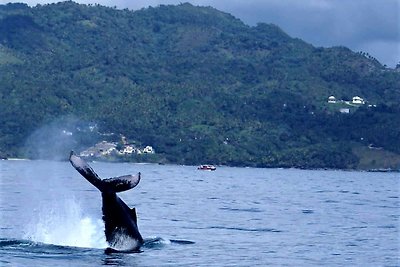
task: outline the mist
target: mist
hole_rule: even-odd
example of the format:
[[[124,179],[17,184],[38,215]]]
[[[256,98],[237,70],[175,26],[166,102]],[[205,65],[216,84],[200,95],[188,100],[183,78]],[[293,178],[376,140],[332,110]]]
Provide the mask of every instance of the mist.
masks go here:
[[[31,159],[42,159],[60,161],[67,160],[71,150],[79,151],[80,150],[95,143],[99,139],[96,123],[86,122],[72,116],[68,116],[57,119],[36,129],[26,140],[24,146],[24,156]]]

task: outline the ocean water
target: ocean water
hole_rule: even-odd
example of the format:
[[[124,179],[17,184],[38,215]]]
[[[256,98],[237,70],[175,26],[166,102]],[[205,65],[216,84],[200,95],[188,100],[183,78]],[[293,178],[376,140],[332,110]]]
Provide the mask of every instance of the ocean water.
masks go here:
[[[147,241],[140,253],[104,253],[107,246],[103,233],[104,227],[101,218],[101,194],[66,162],[38,161],[0,161],[0,266],[100,266],[104,265],[127,266],[400,266],[400,237],[399,233],[400,205],[400,173],[379,173],[285,169],[266,169],[219,167],[213,172],[197,170],[195,166],[187,166],[117,163],[90,163],[103,178],[142,172],[142,180],[136,188],[118,195],[131,207],[136,207],[140,232]]]

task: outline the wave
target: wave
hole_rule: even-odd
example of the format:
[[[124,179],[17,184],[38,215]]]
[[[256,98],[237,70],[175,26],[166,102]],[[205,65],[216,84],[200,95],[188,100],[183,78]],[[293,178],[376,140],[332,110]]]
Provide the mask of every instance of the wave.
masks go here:
[[[29,240],[17,239],[0,238],[0,254],[7,255],[5,254],[14,255],[21,254],[34,256],[35,255],[43,257],[54,255],[64,255],[69,257],[72,255],[77,256],[84,254],[96,254],[113,252],[124,252],[108,248],[103,249],[95,248],[86,248],[70,246],[66,246],[53,244],[48,244]],[[174,245],[190,245],[196,243],[192,241],[186,240],[169,239],[155,236],[153,237],[145,238],[144,243],[140,252],[150,249],[161,249],[167,246]]]
[[[145,248],[156,248],[163,247],[167,245],[175,244],[182,245],[188,245],[195,244],[195,242],[187,240],[167,239],[168,238],[156,237],[148,237],[150,238],[145,238],[143,246]]]
[[[238,212],[263,212],[263,210],[256,208],[233,208],[223,207],[218,209],[223,210]]]
[[[88,252],[93,253],[93,251],[102,251],[98,249],[78,248],[80,247],[63,246],[51,244],[48,244],[26,240],[10,239],[0,238],[0,250],[3,255],[9,254],[14,255],[22,254],[27,255],[37,255],[42,257],[46,257],[46,255],[77,255]]]
[[[254,232],[266,232],[279,233],[283,231],[281,230],[280,230],[272,228],[250,228],[234,227],[216,226],[211,226],[210,229],[214,229],[231,230],[239,231]]]

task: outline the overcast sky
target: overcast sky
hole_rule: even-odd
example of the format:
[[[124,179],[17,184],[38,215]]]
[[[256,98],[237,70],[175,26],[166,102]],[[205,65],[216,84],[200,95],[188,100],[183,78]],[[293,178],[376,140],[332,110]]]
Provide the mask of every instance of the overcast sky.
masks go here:
[[[291,36],[300,38],[314,45],[327,47],[341,45],[348,47],[354,51],[362,51],[367,52],[389,67],[393,67],[400,62],[400,0],[213,0],[151,0],[147,1],[141,0],[75,0],[75,2],[86,4],[91,3],[97,3],[107,6],[117,6],[117,8],[127,8],[135,10],[145,7],[163,4],[178,4],[182,2],[189,2],[195,5],[215,7],[219,10],[230,13],[250,25],[254,25],[258,22],[273,23],[279,26]],[[0,4],[11,2],[24,2],[31,5],[59,2],[48,0],[22,0],[18,1],[0,0]]]

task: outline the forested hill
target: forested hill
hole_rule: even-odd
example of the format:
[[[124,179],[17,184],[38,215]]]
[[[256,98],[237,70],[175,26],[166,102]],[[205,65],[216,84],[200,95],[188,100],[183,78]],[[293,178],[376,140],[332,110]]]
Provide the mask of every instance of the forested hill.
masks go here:
[[[62,140],[53,138],[52,134],[38,134],[37,130],[54,126],[55,122],[72,141],[61,149],[81,149],[103,139],[118,139],[121,134],[138,143],[154,146],[160,161],[185,164],[209,163],[246,166],[323,168],[398,167],[400,150],[400,69],[387,69],[369,54],[356,53],[344,47],[317,48],[299,39],[291,38],[276,25],[261,23],[252,28],[233,16],[210,7],[198,7],[187,4],[144,9],[138,11],[122,10],[95,5],[90,7],[70,1],[33,7],[22,4],[0,5],[0,157],[21,157],[38,155],[27,143],[33,144],[32,134],[38,138],[39,148],[50,154]],[[366,104],[351,104],[353,96],[361,96]],[[331,95],[336,97],[336,103],[326,102]]]

